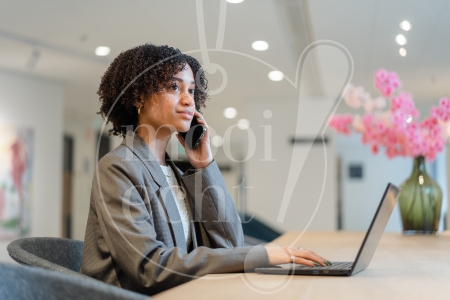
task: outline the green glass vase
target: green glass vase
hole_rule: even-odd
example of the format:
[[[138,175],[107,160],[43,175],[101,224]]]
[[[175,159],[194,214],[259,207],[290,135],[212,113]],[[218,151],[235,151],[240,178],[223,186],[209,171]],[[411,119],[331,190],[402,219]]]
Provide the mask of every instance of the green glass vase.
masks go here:
[[[439,228],[439,224],[442,200],[442,191],[438,184],[427,174],[425,167],[425,161],[423,156],[419,156],[414,159],[413,170],[411,176],[401,185],[402,190],[398,200],[400,208],[404,233],[408,235],[419,234],[436,234]]]

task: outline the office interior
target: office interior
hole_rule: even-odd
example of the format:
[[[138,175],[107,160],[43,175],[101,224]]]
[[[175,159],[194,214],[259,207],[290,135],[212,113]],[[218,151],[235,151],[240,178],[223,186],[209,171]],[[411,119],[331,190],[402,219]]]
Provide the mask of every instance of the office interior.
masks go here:
[[[348,82],[362,86],[375,98],[374,73],[381,68],[396,72],[403,84],[402,88],[410,92],[422,116],[428,115],[430,107],[439,103],[439,98],[450,96],[449,49],[450,7],[448,1],[385,1],[281,0],[209,1],[180,0],[160,1],[56,1],[2,1],[0,24],[0,123],[4,128],[26,129],[31,132],[32,158],[29,200],[29,236],[62,237],[84,240],[92,181],[98,159],[122,143],[122,138],[107,135],[110,127],[97,113],[99,106],[97,91],[101,77],[115,57],[125,50],[146,43],[171,46],[198,59],[205,68],[210,87],[210,98],[202,112],[210,127],[212,148],[228,189],[244,222],[254,219],[270,233],[279,234],[293,230],[320,231],[364,231],[368,228],[387,183],[402,184],[412,171],[412,157],[387,158],[382,151],[374,156],[369,146],[361,144],[361,134],[340,135],[324,125],[331,113],[355,113],[341,98],[342,90]],[[445,231],[449,223],[448,206],[448,152],[446,148],[431,162],[427,162],[427,171],[442,187],[443,197],[439,231]],[[402,233],[400,210],[396,207],[385,230]],[[186,162],[183,149],[174,137],[168,150],[171,157]],[[12,240],[5,238],[0,241],[0,261],[12,262],[5,247]],[[267,50],[255,50],[251,44],[257,41],[266,41]],[[96,55],[97,47],[109,47],[109,54]],[[395,38],[402,34],[408,41],[401,46]],[[401,28],[402,21],[408,21],[410,29]]]

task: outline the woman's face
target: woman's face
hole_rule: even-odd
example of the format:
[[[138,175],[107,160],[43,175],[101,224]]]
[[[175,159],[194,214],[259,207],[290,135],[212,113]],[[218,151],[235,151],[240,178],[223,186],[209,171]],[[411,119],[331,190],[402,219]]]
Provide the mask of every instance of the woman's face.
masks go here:
[[[195,83],[193,73],[190,66],[186,63],[186,69],[174,75],[173,79],[169,85],[158,93],[154,94],[145,101],[144,105],[141,109],[139,117],[139,124],[146,124],[150,125],[159,133],[167,132],[175,130],[179,132],[186,132],[190,127],[191,121],[194,115],[195,107],[194,97]]]

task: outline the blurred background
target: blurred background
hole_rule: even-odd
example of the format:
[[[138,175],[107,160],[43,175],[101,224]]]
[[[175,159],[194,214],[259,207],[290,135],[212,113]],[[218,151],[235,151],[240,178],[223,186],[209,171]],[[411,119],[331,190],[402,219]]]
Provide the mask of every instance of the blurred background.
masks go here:
[[[375,0],[361,1],[253,0],[237,1],[153,0],[149,1],[137,0],[122,1],[0,0],[0,126],[0,138],[5,138],[12,132],[25,138],[29,156],[25,169],[28,175],[26,194],[20,196],[19,206],[7,208],[4,193],[0,195],[0,207],[5,211],[21,211],[23,233],[33,236],[58,236],[83,240],[89,206],[91,184],[98,159],[121,143],[121,139],[108,135],[100,116],[97,90],[102,76],[114,58],[123,51],[145,43],[172,46],[197,58],[201,64],[212,63],[215,68],[206,69],[212,93],[203,112],[212,130],[212,147],[230,193],[235,200],[239,211],[271,228],[273,234],[294,230],[367,230],[387,183],[401,184],[412,172],[412,158],[388,158],[382,153],[373,156],[368,146],[362,145],[359,134],[338,135],[322,126],[335,107],[340,114],[351,110],[338,100],[348,77],[353,84],[364,86],[372,96],[377,94],[373,84],[374,72],[379,68],[395,71],[403,83],[403,89],[411,92],[421,115],[428,115],[429,108],[450,95],[449,20],[450,8],[449,1],[437,0],[431,5],[426,1]],[[426,169],[440,185],[444,194],[440,230],[447,225],[447,153],[446,148]],[[386,230],[400,232],[402,228],[400,214],[396,208]],[[283,202],[291,170],[301,170],[289,197]],[[0,243],[0,260],[8,260],[5,247],[12,236],[5,233]],[[169,149],[172,157],[183,159],[183,149],[174,142]],[[0,185],[6,192],[9,183],[5,180]],[[311,49],[299,60],[304,49]]]

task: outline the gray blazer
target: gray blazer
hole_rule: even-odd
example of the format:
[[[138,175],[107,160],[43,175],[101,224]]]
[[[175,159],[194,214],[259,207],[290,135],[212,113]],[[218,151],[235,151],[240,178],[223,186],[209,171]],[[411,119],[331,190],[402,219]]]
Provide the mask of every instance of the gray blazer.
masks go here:
[[[81,273],[114,285],[141,293],[151,295],[204,275],[214,273],[240,272],[269,264],[267,252],[263,246],[244,247],[242,226],[233,201],[228,193],[217,165],[214,161],[204,170],[189,170],[183,175],[175,166],[166,153],[167,163],[173,168],[181,187],[185,190],[191,223],[192,239],[191,245],[186,245],[182,225],[176,204],[165,177],[157,161],[147,145],[137,134],[127,137],[120,145],[101,159],[98,163],[92,186],[90,205],[84,244]]]

